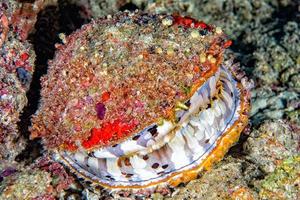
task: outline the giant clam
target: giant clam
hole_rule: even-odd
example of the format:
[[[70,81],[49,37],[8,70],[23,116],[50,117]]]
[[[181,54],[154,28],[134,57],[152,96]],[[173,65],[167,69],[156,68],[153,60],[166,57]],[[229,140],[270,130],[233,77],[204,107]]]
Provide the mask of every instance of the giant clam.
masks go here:
[[[195,178],[200,171],[209,168],[214,162],[219,161],[238,138],[242,130],[247,125],[249,106],[249,89],[247,79],[236,68],[232,61],[223,61],[223,52],[231,43],[221,29],[187,17],[123,12],[115,15],[93,21],[64,39],[64,44],[58,44],[55,58],[49,62],[48,74],[42,78],[42,98],[40,108],[32,119],[31,138],[42,137],[47,148],[53,151],[54,157],[63,163],[79,176],[111,190],[149,190],[165,186],[174,186]]]

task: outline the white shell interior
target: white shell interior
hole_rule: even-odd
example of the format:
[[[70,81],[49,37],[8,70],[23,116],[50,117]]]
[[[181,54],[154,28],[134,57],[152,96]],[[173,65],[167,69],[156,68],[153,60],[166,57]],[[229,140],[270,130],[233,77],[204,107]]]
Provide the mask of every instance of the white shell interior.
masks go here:
[[[217,73],[206,81],[191,98],[189,104],[189,109],[176,114],[178,118],[179,123],[175,125],[170,122],[166,121],[160,126],[156,125],[152,125],[139,133],[128,140],[115,146],[99,149],[90,153],[82,152],[71,153],[66,151],[60,153],[60,155],[70,166],[81,174],[95,181],[113,186],[120,185],[124,186],[137,185],[146,185],[152,182],[156,182],[170,176],[175,172],[186,170],[192,168],[201,163],[214,148],[218,140],[232,125],[239,117],[240,101],[240,93],[237,87],[237,83],[233,78],[229,70],[222,66]],[[216,89],[218,80],[222,83],[222,89],[220,93]]]

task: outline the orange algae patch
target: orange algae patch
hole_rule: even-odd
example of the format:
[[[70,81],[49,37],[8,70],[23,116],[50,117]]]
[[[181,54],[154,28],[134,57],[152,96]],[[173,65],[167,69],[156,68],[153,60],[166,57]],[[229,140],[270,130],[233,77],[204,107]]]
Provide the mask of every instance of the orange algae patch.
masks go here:
[[[200,68],[197,64],[196,66],[194,66],[193,70],[195,71],[193,72],[199,73],[200,72]]]
[[[65,142],[63,145],[62,144],[63,148],[70,151],[74,151],[78,149],[77,145],[74,144],[76,143],[70,142]]]
[[[110,96],[110,92],[107,92],[107,91],[103,93],[101,97],[102,102],[105,102],[109,100]]]
[[[227,48],[232,45],[232,40],[229,40],[225,42],[223,46],[225,48]]]
[[[112,139],[117,139],[115,140],[122,138],[128,134],[136,125],[137,124],[130,124],[123,122],[120,120],[115,120],[115,121],[111,123],[107,123],[103,124],[101,128],[92,128],[89,138],[81,142],[81,146],[85,148],[86,149],[90,149],[97,146],[109,143]],[[63,146],[66,149],[70,151],[74,151],[78,149],[78,146],[74,144],[76,143],[65,142]]]
[[[101,128],[93,128],[91,132],[91,136],[86,140],[82,142],[82,146],[86,149],[89,149],[96,146],[99,146],[99,144],[107,144],[113,138],[118,139],[122,138],[128,134],[136,125],[134,124],[128,124],[124,123],[120,120],[115,120],[114,122],[110,123],[103,124]]]
[[[176,15],[173,15],[174,19],[174,24],[177,25],[181,25],[186,27],[189,28],[193,27],[194,28],[198,28],[207,29],[211,30],[211,27],[207,24],[201,21],[198,21],[190,17],[184,17]]]
[[[241,187],[237,188],[231,195],[231,198],[234,200],[254,200],[254,199],[253,195],[252,195],[250,190],[248,188]]]

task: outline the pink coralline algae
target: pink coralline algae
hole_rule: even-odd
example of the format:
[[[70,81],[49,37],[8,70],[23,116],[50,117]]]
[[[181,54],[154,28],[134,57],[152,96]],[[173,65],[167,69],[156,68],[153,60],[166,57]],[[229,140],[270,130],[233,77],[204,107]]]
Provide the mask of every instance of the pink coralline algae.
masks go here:
[[[27,38],[29,34],[33,29],[36,21],[38,13],[44,8],[49,5],[57,3],[56,2],[56,0],[36,0],[30,3],[31,2],[27,2],[12,0],[5,0],[0,3],[0,16],[5,16],[2,18],[2,22],[5,22],[5,18],[7,18],[9,23],[11,26],[11,30],[18,36],[21,41],[25,41]]]
[[[20,113],[25,105],[27,104],[27,100],[25,94],[26,92],[19,81],[16,75],[12,73],[8,73],[5,68],[0,68],[0,159],[8,158],[11,159],[21,150],[24,145],[22,141],[18,141],[19,136],[17,129],[17,123],[19,120]]]
[[[0,2],[0,80],[0,133],[0,158],[14,159],[15,155],[22,150],[24,144],[20,138],[17,128],[17,123],[19,120],[20,114],[27,103],[26,92],[29,88],[34,70],[35,54],[32,45],[26,40],[29,34],[33,29],[39,11],[51,1],[38,0],[32,3],[20,2],[12,0],[9,1],[5,0]]]
[[[0,48],[6,39],[8,32],[9,29],[8,24],[8,20],[6,16],[5,14],[4,16],[3,12],[0,16],[0,34],[1,32],[0,37]]]
[[[52,183],[52,185],[55,191],[54,193],[56,193],[60,192],[69,188],[70,186],[74,181],[73,177],[69,175],[61,164],[52,160],[48,157],[43,157],[38,160],[36,165],[34,167],[50,173],[53,180]]]

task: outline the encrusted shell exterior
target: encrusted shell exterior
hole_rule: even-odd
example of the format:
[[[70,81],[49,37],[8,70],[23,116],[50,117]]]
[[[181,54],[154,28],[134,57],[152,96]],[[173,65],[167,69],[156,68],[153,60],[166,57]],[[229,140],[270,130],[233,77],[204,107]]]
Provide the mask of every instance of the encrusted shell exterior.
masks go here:
[[[49,76],[43,78],[42,105],[33,120],[32,137],[43,137],[47,146],[54,150],[56,157],[78,175],[95,184],[118,191],[123,190],[130,190],[137,192],[144,190],[152,191],[162,186],[176,186],[180,183],[196,178],[199,172],[210,167],[222,158],[227,151],[238,139],[241,132],[248,122],[250,84],[243,74],[239,73],[232,61],[223,62],[223,52],[231,43],[220,28],[211,26],[188,17],[143,14],[139,13],[121,13],[113,17],[95,21],[66,38],[66,45],[60,45],[55,58],[50,64]],[[114,45],[123,43],[128,49]],[[106,36],[98,37],[93,34],[102,34]],[[82,116],[87,117],[80,121]],[[100,84],[94,82],[101,80]],[[57,110],[51,110],[55,106]],[[185,87],[181,88],[182,83]]]

